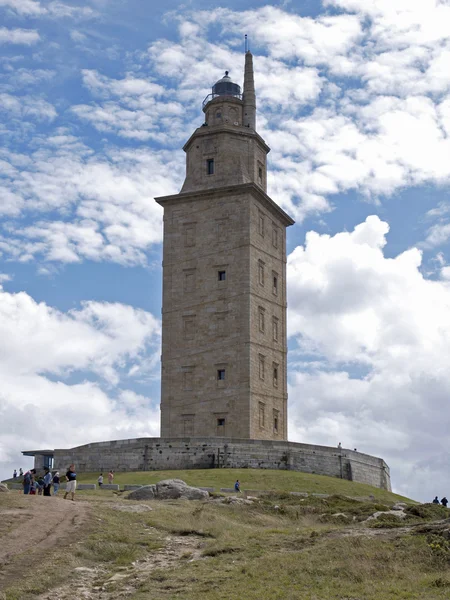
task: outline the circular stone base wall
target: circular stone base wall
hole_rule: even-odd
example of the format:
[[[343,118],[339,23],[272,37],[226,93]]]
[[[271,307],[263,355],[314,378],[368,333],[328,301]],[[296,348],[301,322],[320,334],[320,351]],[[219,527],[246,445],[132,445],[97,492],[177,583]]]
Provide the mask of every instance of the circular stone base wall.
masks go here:
[[[249,468],[290,470],[331,476],[367,484],[391,491],[389,468],[383,459],[342,448],[312,445],[299,443],[255,440],[243,440],[227,438],[142,438],[93,443],[65,450],[57,449],[54,453],[54,466],[62,472],[70,463],[75,463],[79,472],[133,471],[208,468]]]

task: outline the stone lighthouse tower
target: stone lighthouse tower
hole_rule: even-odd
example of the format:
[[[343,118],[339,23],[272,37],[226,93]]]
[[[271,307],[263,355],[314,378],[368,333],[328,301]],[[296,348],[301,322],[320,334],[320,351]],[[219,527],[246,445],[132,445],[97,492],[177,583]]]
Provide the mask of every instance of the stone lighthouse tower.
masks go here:
[[[228,72],[215,84],[203,103],[205,123],[195,131],[185,145],[186,159],[186,178],[180,194],[155,199],[164,209],[162,342],[161,437],[225,437],[247,439],[287,440],[286,248],[285,229],[294,222],[266,193],[267,155],[270,149],[256,131],[256,101],[251,52],[245,54],[244,90],[230,79]]]

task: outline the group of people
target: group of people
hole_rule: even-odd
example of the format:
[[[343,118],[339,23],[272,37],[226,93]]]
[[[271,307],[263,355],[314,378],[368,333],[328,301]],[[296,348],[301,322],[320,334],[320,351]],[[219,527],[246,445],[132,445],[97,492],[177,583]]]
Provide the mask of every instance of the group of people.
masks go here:
[[[49,468],[46,468],[44,476],[37,476],[37,473],[36,469],[32,469],[23,474],[23,480],[22,482],[24,494],[51,496],[51,486],[57,481],[56,494],[59,487],[59,473],[57,473],[53,476]]]
[[[112,484],[114,479],[114,471],[112,470],[110,470],[108,474],[108,484]],[[99,488],[100,487],[102,487],[104,482],[103,473],[100,473],[100,474],[97,481],[98,481]]]
[[[439,502],[439,500],[438,496],[436,496],[433,501],[433,504],[440,504],[445,507],[447,507],[448,501],[446,497],[444,496]]]
[[[61,480],[59,472],[57,470],[53,475],[49,468],[45,468],[45,472],[44,476],[37,476],[37,472],[34,468],[22,474],[23,478],[22,482],[23,488],[23,493],[26,495],[42,495],[46,496],[57,495],[59,490]],[[70,493],[73,501],[76,488],[76,476],[75,465],[71,464],[68,469],[65,476],[66,482],[66,490],[64,496],[65,500]],[[53,487],[53,494],[51,493]]]

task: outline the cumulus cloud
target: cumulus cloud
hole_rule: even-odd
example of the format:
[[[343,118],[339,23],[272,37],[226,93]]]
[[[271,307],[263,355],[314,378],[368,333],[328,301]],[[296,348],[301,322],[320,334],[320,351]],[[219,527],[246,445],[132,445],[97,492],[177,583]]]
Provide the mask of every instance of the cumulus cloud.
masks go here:
[[[393,478],[397,488],[424,500],[423,491],[408,480],[408,474],[423,460],[430,464],[446,452],[448,426],[447,401],[450,390],[450,378],[447,367],[450,356],[450,287],[447,280],[427,280],[421,272],[421,252],[414,247],[393,258],[387,258],[383,252],[389,227],[375,215],[350,231],[331,236],[308,232],[304,246],[296,247],[288,259],[289,334],[298,343],[292,361],[290,401],[291,405],[290,437],[299,440],[333,445],[341,441],[343,445],[383,456],[394,467]],[[441,473],[444,482],[449,483],[447,475]],[[429,479],[427,490],[433,489]]]
[[[20,450],[30,447],[65,447],[98,439],[158,434],[159,417],[155,402],[125,387],[130,381],[131,373],[141,375],[158,367],[160,324],[152,315],[142,310],[116,303],[85,302],[80,308],[64,313],[43,303],[38,303],[26,293],[10,294],[0,289],[0,373],[2,384],[0,395],[0,468],[4,477],[7,468],[17,468]],[[77,374],[79,381],[72,383],[69,378]]]
[[[37,16],[43,14],[43,9],[40,2],[33,0],[0,0],[0,7],[7,8],[11,10],[20,15],[27,16]]]
[[[121,80],[112,79],[101,75],[97,71],[83,70],[83,84],[96,96],[104,100],[99,103],[76,105],[72,107],[73,112],[80,118],[92,124],[98,131],[115,133],[123,137],[143,141],[154,140],[171,145],[175,139],[179,139],[183,130],[183,122],[186,117],[184,107],[178,102],[174,100],[175,94],[168,91],[162,86],[142,78],[134,77],[130,75]]]
[[[61,18],[83,19],[95,17],[97,14],[91,7],[71,6],[57,0],[54,0],[47,3],[36,0],[0,0],[0,6],[8,10],[14,14],[23,17],[38,17]]]
[[[53,105],[42,98],[33,96],[20,96],[4,93],[0,93],[0,112],[8,113],[12,117],[27,120],[52,121],[56,118],[57,113]]]
[[[65,218],[39,219],[31,226],[18,226],[15,221],[6,222],[0,235],[0,252],[22,261],[27,261],[39,256],[51,261],[76,262],[82,259],[104,260],[126,264],[145,264],[147,250],[162,239],[162,212],[154,197],[178,192],[181,180],[182,159],[172,152],[143,150],[111,149],[106,156],[95,155],[75,137],[59,130],[58,134],[36,142],[40,144],[39,150],[29,155],[0,152],[0,174],[4,192],[0,209],[3,214],[20,217],[31,210],[36,214],[55,211]]]
[[[447,159],[450,149],[449,84],[450,36],[442,24],[450,7],[426,0],[426,8],[418,2],[399,3],[330,1],[326,3],[340,10],[341,14],[304,17],[270,6],[254,10],[238,11],[223,8],[178,14],[180,43],[158,40],[149,46],[149,55],[155,70],[176,82],[178,93],[189,98],[204,91],[212,72],[242,63],[242,52],[234,49],[243,42],[229,37],[229,31],[244,28],[258,45],[255,60],[260,132],[273,149],[269,179],[271,193],[299,222],[309,215],[332,210],[334,194],[355,190],[364,198],[388,197],[404,187],[427,184],[449,185],[450,169]],[[217,42],[212,44],[208,39],[213,26]],[[240,80],[240,70],[230,74]]]
[[[0,27],[0,44],[13,44],[32,45],[37,43],[40,39],[40,35],[36,30],[14,29],[9,29],[5,27]]]

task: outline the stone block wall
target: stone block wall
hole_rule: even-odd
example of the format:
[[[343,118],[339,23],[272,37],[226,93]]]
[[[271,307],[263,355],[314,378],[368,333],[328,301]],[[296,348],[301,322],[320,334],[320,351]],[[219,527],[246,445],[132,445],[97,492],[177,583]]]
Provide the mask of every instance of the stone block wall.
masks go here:
[[[78,472],[107,472],[111,469],[118,471],[145,471],[181,469],[236,468],[282,469],[331,476],[367,484],[383,489],[391,490],[389,468],[383,459],[350,450],[290,442],[262,440],[239,440],[228,438],[142,438],[94,443],[70,449],[56,449],[54,456],[55,468],[64,471],[69,464],[74,463]]]

